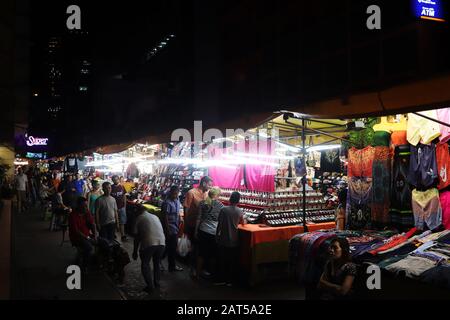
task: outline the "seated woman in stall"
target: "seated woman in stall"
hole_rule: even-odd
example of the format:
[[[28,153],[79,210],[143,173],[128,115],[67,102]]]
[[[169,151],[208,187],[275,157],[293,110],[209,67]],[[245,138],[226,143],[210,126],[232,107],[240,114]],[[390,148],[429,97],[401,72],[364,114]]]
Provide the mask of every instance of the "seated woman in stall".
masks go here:
[[[357,268],[355,264],[351,262],[350,249],[348,241],[344,238],[336,238],[331,241],[329,249],[329,253],[331,256],[329,260],[326,264],[318,285],[318,288],[320,292],[320,298],[324,300],[332,300],[347,299],[351,297],[352,293],[352,288],[354,284],[357,273]]]

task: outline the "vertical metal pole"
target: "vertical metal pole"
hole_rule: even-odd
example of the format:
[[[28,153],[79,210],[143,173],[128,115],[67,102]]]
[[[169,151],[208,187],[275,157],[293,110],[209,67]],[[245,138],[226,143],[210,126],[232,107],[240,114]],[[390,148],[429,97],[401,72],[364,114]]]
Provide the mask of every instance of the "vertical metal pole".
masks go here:
[[[303,202],[302,200],[303,206],[303,222],[304,232],[308,232],[308,230],[306,222],[306,178],[307,174],[306,169],[306,158],[305,139],[306,141],[305,132],[305,120],[306,119],[302,118],[302,147],[303,161],[305,165],[305,173],[302,179],[303,197],[302,195]]]

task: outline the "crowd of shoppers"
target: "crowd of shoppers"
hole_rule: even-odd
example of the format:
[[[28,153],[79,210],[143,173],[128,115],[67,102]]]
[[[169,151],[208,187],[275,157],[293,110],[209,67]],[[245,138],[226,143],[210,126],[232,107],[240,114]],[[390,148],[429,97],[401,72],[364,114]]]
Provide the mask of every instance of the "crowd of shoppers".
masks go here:
[[[216,284],[226,284],[231,285],[235,277],[236,268],[235,264],[238,259],[238,225],[244,223],[243,213],[237,206],[241,195],[236,192],[231,195],[230,206],[224,206],[218,199],[221,192],[219,188],[214,188],[212,179],[206,176],[202,178],[198,186],[187,192],[183,204],[180,201],[180,188],[172,185],[164,196],[160,218],[146,211],[145,206],[139,205],[136,218],[132,227],[134,239],[134,248],[132,256],[136,261],[140,257],[142,274],[146,283],[145,291],[149,293],[160,286],[161,261],[167,256],[169,272],[184,271],[176,262],[178,242],[182,231],[186,234],[191,243],[190,261],[191,273],[194,280],[204,277],[213,279]],[[73,245],[79,249],[85,267],[91,261],[98,238],[114,241],[118,233],[122,242],[127,241],[125,225],[127,224],[127,195],[131,190],[129,181],[114,175],[110,181],[101,182],[92,176],[77,174],[40,173],[36,170],[31,168],[26,171],[19,167],[15,179],[17,198],[17,211],[24,214],[30,205],[41,204],[51,201],[53,214],[58,217],[67,216],[70,239]]]

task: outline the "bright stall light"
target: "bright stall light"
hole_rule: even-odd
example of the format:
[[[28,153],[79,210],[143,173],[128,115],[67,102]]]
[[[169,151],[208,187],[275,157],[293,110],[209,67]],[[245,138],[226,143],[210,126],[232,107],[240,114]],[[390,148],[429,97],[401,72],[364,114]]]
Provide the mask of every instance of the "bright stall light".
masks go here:
[[[14,160],[14,165],[17,165],[21,166],[30,164],[27,162],[29,161],[22,161],[16,160],[15,162]]]
[[[237,152],[233,154],[239,156],[244,157],[257,158],[270,159],[274,159],[289,160],[297,158],[294,156],[272,155],[253,154],[239,152]]]
[[[300,152],[301,150],[301,148],[288,145],[288,144],[283,143],[276,141],[279,150],[285,151]]]
[[[339,144],[332,144],[328,145],[324,145],[308,147],[307,150],[308,152],[317,151],[329,150],[333,149],[337,149],[341,147],[341,145]]]

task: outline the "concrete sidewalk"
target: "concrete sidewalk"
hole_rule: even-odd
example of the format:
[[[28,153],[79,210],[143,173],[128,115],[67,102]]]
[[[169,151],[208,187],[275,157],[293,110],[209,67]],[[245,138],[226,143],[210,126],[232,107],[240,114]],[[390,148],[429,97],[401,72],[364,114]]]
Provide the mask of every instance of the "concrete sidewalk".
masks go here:
[[[150,295],[141,290],[146,286],[140,270],[140,260],[133,261],[125,267],[126,274],[124,284],[119,286],[102,272],[98,271],[93,271],[82,277],[82,290],[68,290],[66,286],[67,277],[66,268],[75,262],[76,251],[69,242],[65,242],[61,247],[62,231],[49,232],[49,222],[42,220],[41,213],[37,208],[26,214],[13,214],[13,234],[12,299],[110,300],[128,299],[133,300],[252,300],[300,300],[305,298],[304,290],[297,283],[284,277],[270,279],[257,287],[248,287],[236,286],[232,287],[220,286],[214,286],[211,281],[202,279],[198,282],[193,281],[189,275],[188,267],[183,263],[179,261],[179,265],[184,267],[184,271],[174,273],[162,272],[161,289]],[[122,243],[123,247],[129,252],[131,258],[133,247],[133,240],[131,236],[127,242]],[[167,258],[164,263],[167,269]]]
[[[305,290],[294,281],[285,276],[284,269],[273,267],[272,272],[272,276],[262,283],[254,287],[250,287],[242,285],[237,285],[232,287],[222,286],[214,286],[211,280],[200,279],[198,282],[192,280],[189,274],[189,267],[184,263],[178,260],[178,264],[185,269],[180,272],[163,272],[161,276],[161,289],[149,295],[141,290],[145,287],[145,282],[141,273],[140,265],[141,267],[140,258],[136,261],[132,260],[125,268],[126,275],[124,285],[119,288],[126,296],[130,300],[228,300],[301,300],[305,299]],[[130,237],[128,241],[122,244],[127,250],[131,258],[133,250],[133,238]],[[168,262],[167,258],[162,262],[167,271]]]
[[[49,221],[43,221],[41,214],[38,209],[31,209],[27,214],[13,214],[12,238],[13,242],[12,255],[12,299],[49,299],[72,300],[119,300],[124,298],[113,283],[103,272],[93,271],[81,277],[81,290],[67,290],[66,282],[68,275],[66,271],[68,266],[74,263],[76,256],[76,251],[69,242],[65,242],[61,247],[62,231],[49,231]]]

